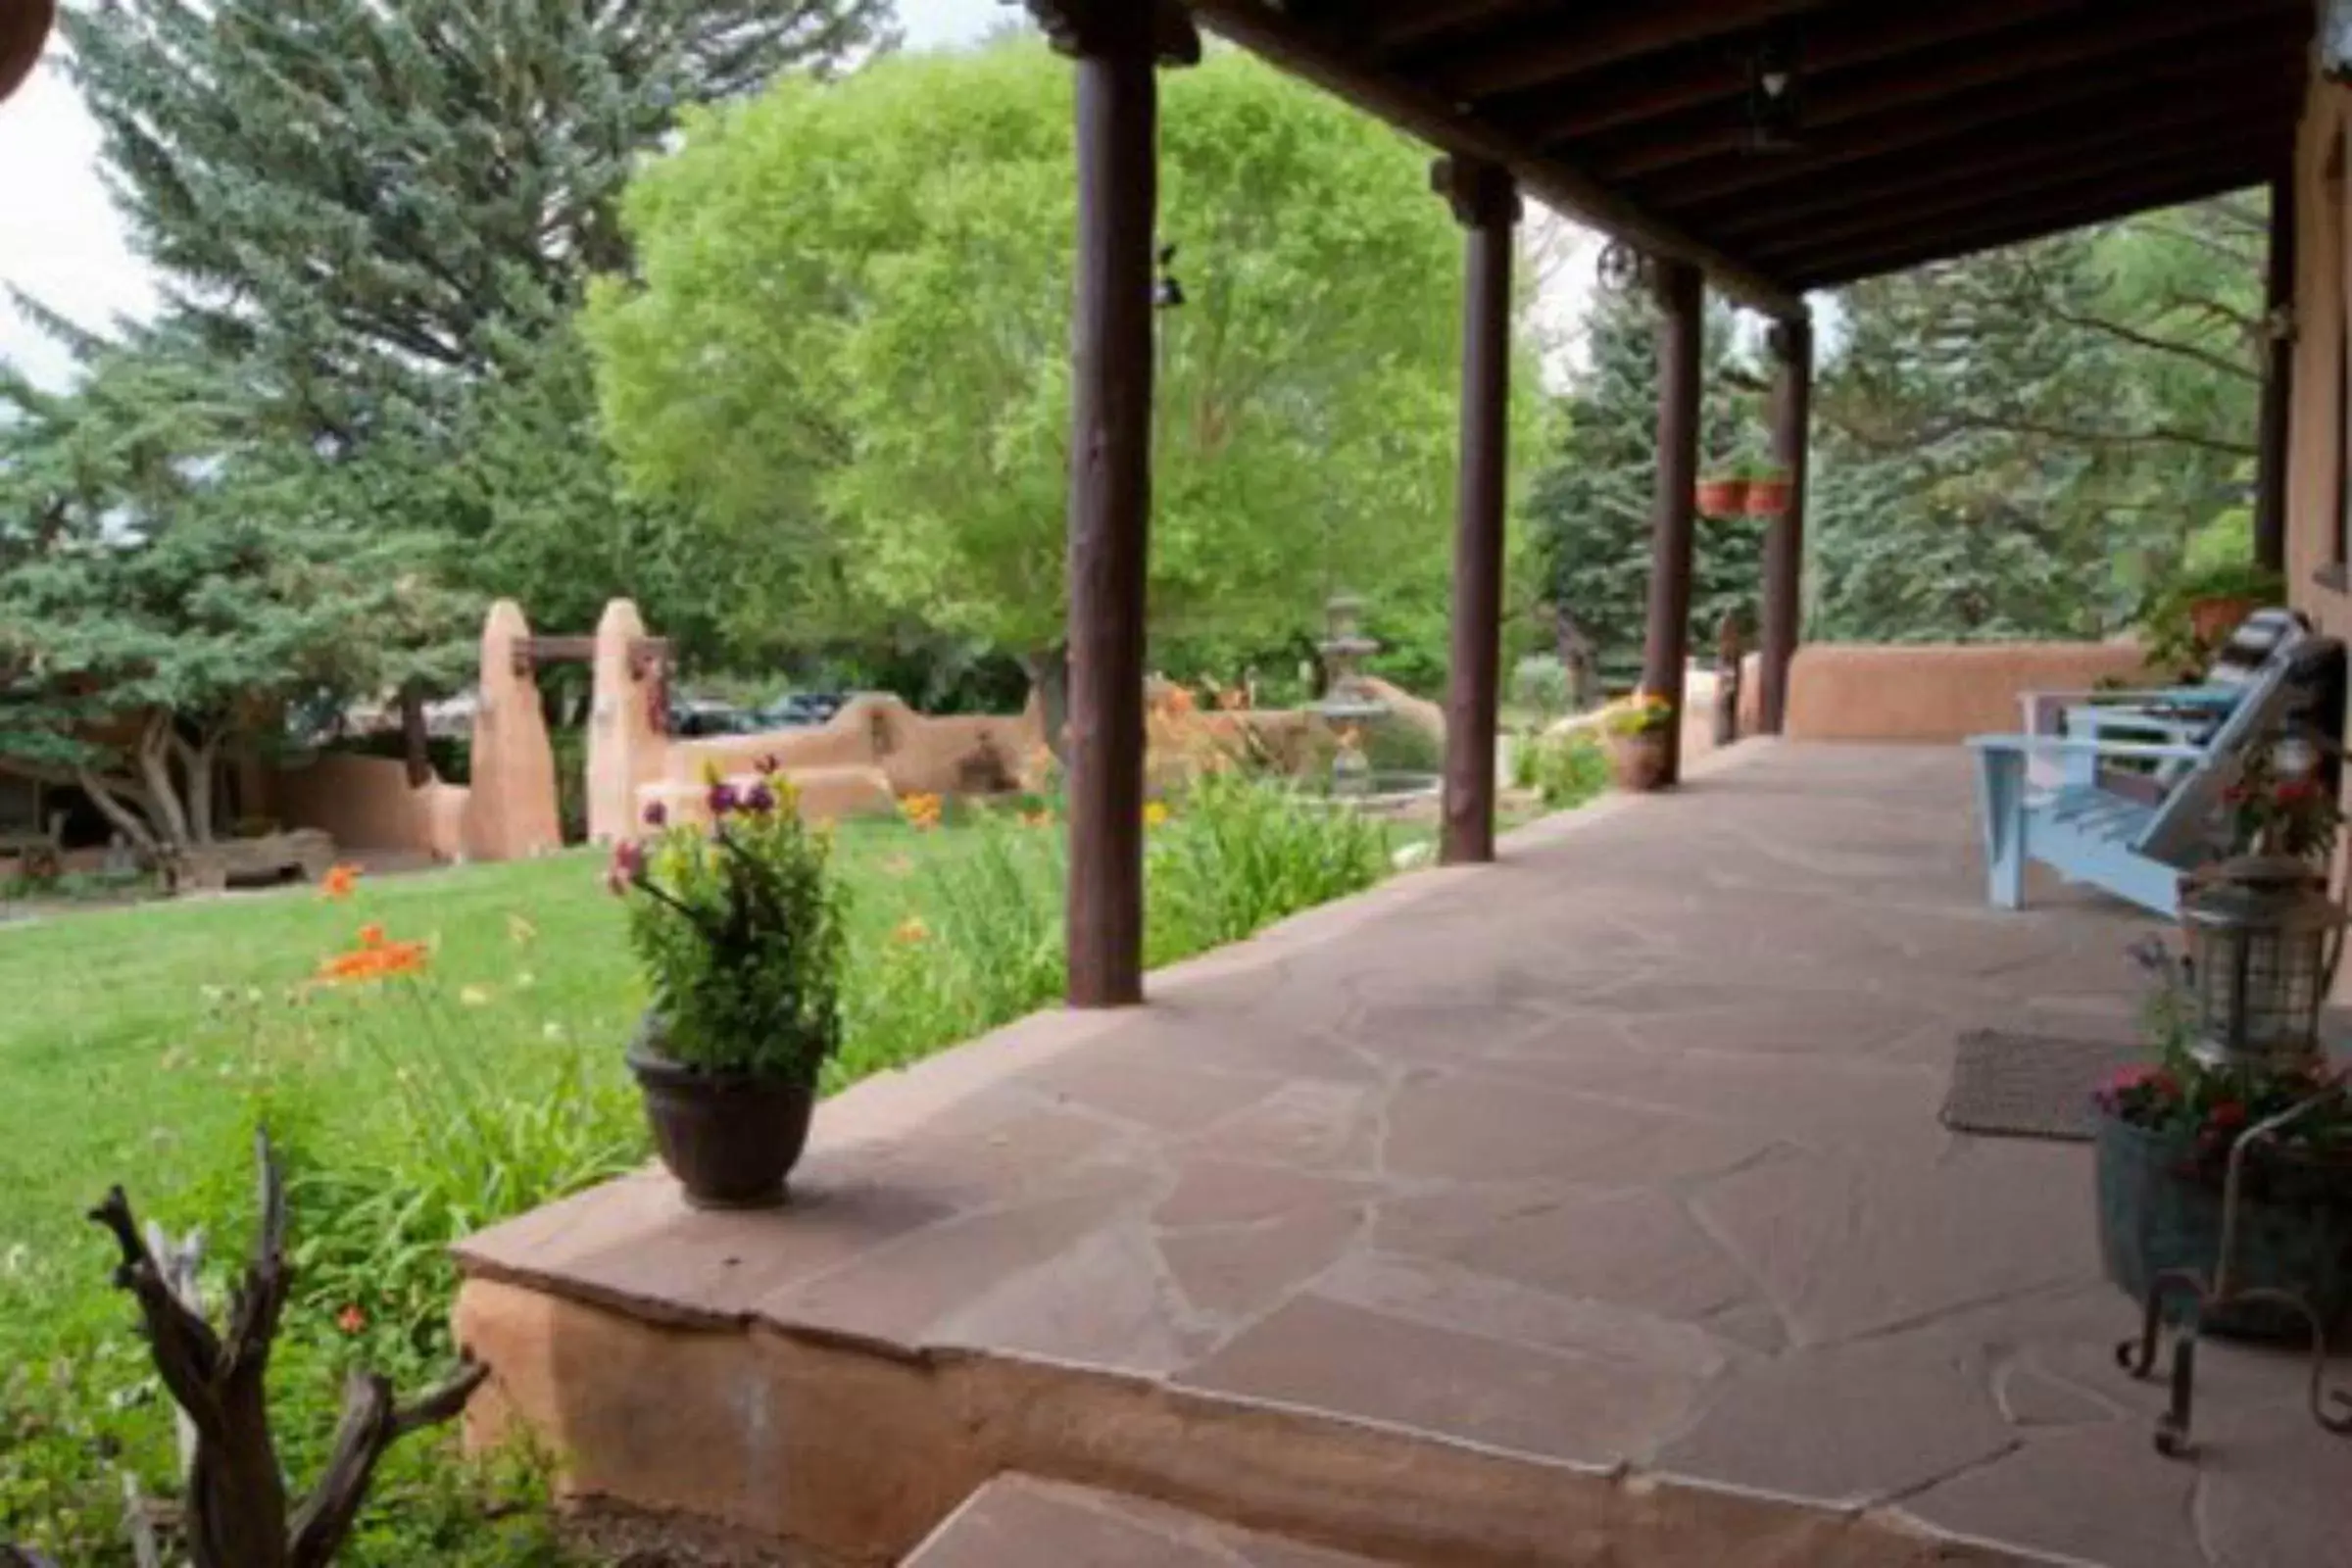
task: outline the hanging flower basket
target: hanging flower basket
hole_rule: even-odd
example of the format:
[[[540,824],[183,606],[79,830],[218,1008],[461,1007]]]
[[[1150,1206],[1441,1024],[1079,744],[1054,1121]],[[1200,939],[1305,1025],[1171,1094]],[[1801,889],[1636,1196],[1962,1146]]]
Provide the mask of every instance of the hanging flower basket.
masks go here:
[[[1749,481],[1736,477],[1701,479],[1695,486],[1694,502],[1697,513],[1712,517],[1728,517],[1740,515],[1747,510],[1749,499]]]
[[[1776,475],[1747,480],[1745,487],[1746,514],[1751,516],[1765,518],[1785,516],[1788,512],[1793,500],[1793,483],[1788,477]]]

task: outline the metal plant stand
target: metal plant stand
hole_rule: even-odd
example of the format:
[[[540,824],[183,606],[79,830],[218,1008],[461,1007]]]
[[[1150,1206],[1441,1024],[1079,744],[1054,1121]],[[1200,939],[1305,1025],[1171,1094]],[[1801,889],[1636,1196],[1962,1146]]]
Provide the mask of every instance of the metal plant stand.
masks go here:
[[[2238,1228],[2245,1167],[2251,1154],[2304,1118],[2345,1098],[2348,1090],[2336,1084],[2252,1127],[2233,1146],[2227,1164],[2220,1255],[2212,1273],[2190,1268],[2170,1270],[2155,1277],[2147,1293],[2140,1335],[2118,1346],[2117,1360],[2134,1378],[2147,1379],[2156,1363],[2165,1327],[2164,1305],[2174,1297],[2193,1298],[2192,1309],[2177,1330],[2172,1351],[2170,1406],[2159,1418],[2154,1441],[2159,1451],[2174,1458],[2192,1454],[2191,1428],[2197,1344],[2204,1318],[2237,1304],[2268,1303],[2293,1310],[2310,1328],[2311,1362],[2308,1395],[2312,1416],[2327,1432],[2352,1436],[2352,1392],[2327,1389],[2328,1327],[2304,1293],[2277,1287],[2241,1287],[2236,1279]]]

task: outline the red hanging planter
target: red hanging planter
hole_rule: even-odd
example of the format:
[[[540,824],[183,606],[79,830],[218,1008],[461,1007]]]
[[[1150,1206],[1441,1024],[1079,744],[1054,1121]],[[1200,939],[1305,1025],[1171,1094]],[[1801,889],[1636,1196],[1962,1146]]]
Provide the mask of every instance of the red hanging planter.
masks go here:
[[[1737,477],[1700,479],[1696,484],[1694,494],[1695,509],[1701,514],[1714,517],[1738,516],[1748,509],[1750,482]]]
[[[1749,479],[1745,487],[1746,512],[1749,515],[1759,517],[1779,517],[1787,514],[1793,503],[1793,482],[1786,477]]]

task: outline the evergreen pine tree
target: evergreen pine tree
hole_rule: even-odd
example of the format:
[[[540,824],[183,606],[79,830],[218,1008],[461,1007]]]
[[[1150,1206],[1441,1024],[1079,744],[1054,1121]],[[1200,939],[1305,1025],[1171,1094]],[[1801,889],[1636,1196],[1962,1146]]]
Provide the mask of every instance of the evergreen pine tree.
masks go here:
[[[1589,641],[1603,677],[1614,686],[1628,685],[1639,676],[1644,636],[1657,466],[1656,308],[1645,290],[1598,293],[1586,322],[1588,359],[1563,397],[1563,433],[1556,453],[1538,475],[1530,495],[1527,520],[1555,611]],[[1760,586],[1762,528],[1752,519],[1700,517],[1695,522],[1690,649],[1703,658],[1725,613],[1738,614],[1752,640]],[[1758,450],[1763,435],[1752,375],[1737,361],[1729,307],[1709,302],[1702,358],[1701,467]]]
[[[568,323],[590,273],[627,267],[616,199],[637,159],[668,133],[682,108],[749,93],[785,69],[829,70],[891,41],[889,0],[638,0],[551,5],[519,0],[116,0],[64,17],[73,73],[102,129],[107,172],[136,248],[160,272],[167,316],[222,362],[221,375],[319,458],[322,487],[358,473],[342,462],[364,452],[375,472],[404,471],[410,482],[373,490],[388,526],[427,528],[465,539],[477,580],[525,599],[544,623],[584,624],[607,593],[639,591],[658,620],[677,584],[702,572],[676,564],[673,519],[621,501],[596,431],[592,390]],[[547,437],[525,463],[511,451],[516,429]],[[549,507],[561,506],[564,548],[551,548]]]

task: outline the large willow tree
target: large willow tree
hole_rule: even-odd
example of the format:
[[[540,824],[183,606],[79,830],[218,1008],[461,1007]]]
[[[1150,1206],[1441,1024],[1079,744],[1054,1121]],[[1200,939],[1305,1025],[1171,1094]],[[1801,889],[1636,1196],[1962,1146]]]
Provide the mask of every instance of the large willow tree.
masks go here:
[[[1074,207],[1071,71],[1040,46],[1016,40],[976,54],[902,57],[836,83],[782,81],[756,103],[688,119],[682,149],[641,173],[623,209],[639,274],[600,284],[587,315],[609,437],[640,491],[687,506],[738,544],[744,613],[824,636],[910,626],[977,640],[1023,659],[1049,685],[1059,666]],[[1247,58],[1229,54],[1164,79],[1161,226],[1186,303],[1161,314],[1152,584],[1155,635],[1265,648],[1313,628],[1332,590],[1367,593],[1387,622],[1419,636],[1445,616],[1456,420],[1460,234],[1428,183],[1426,151]]]

